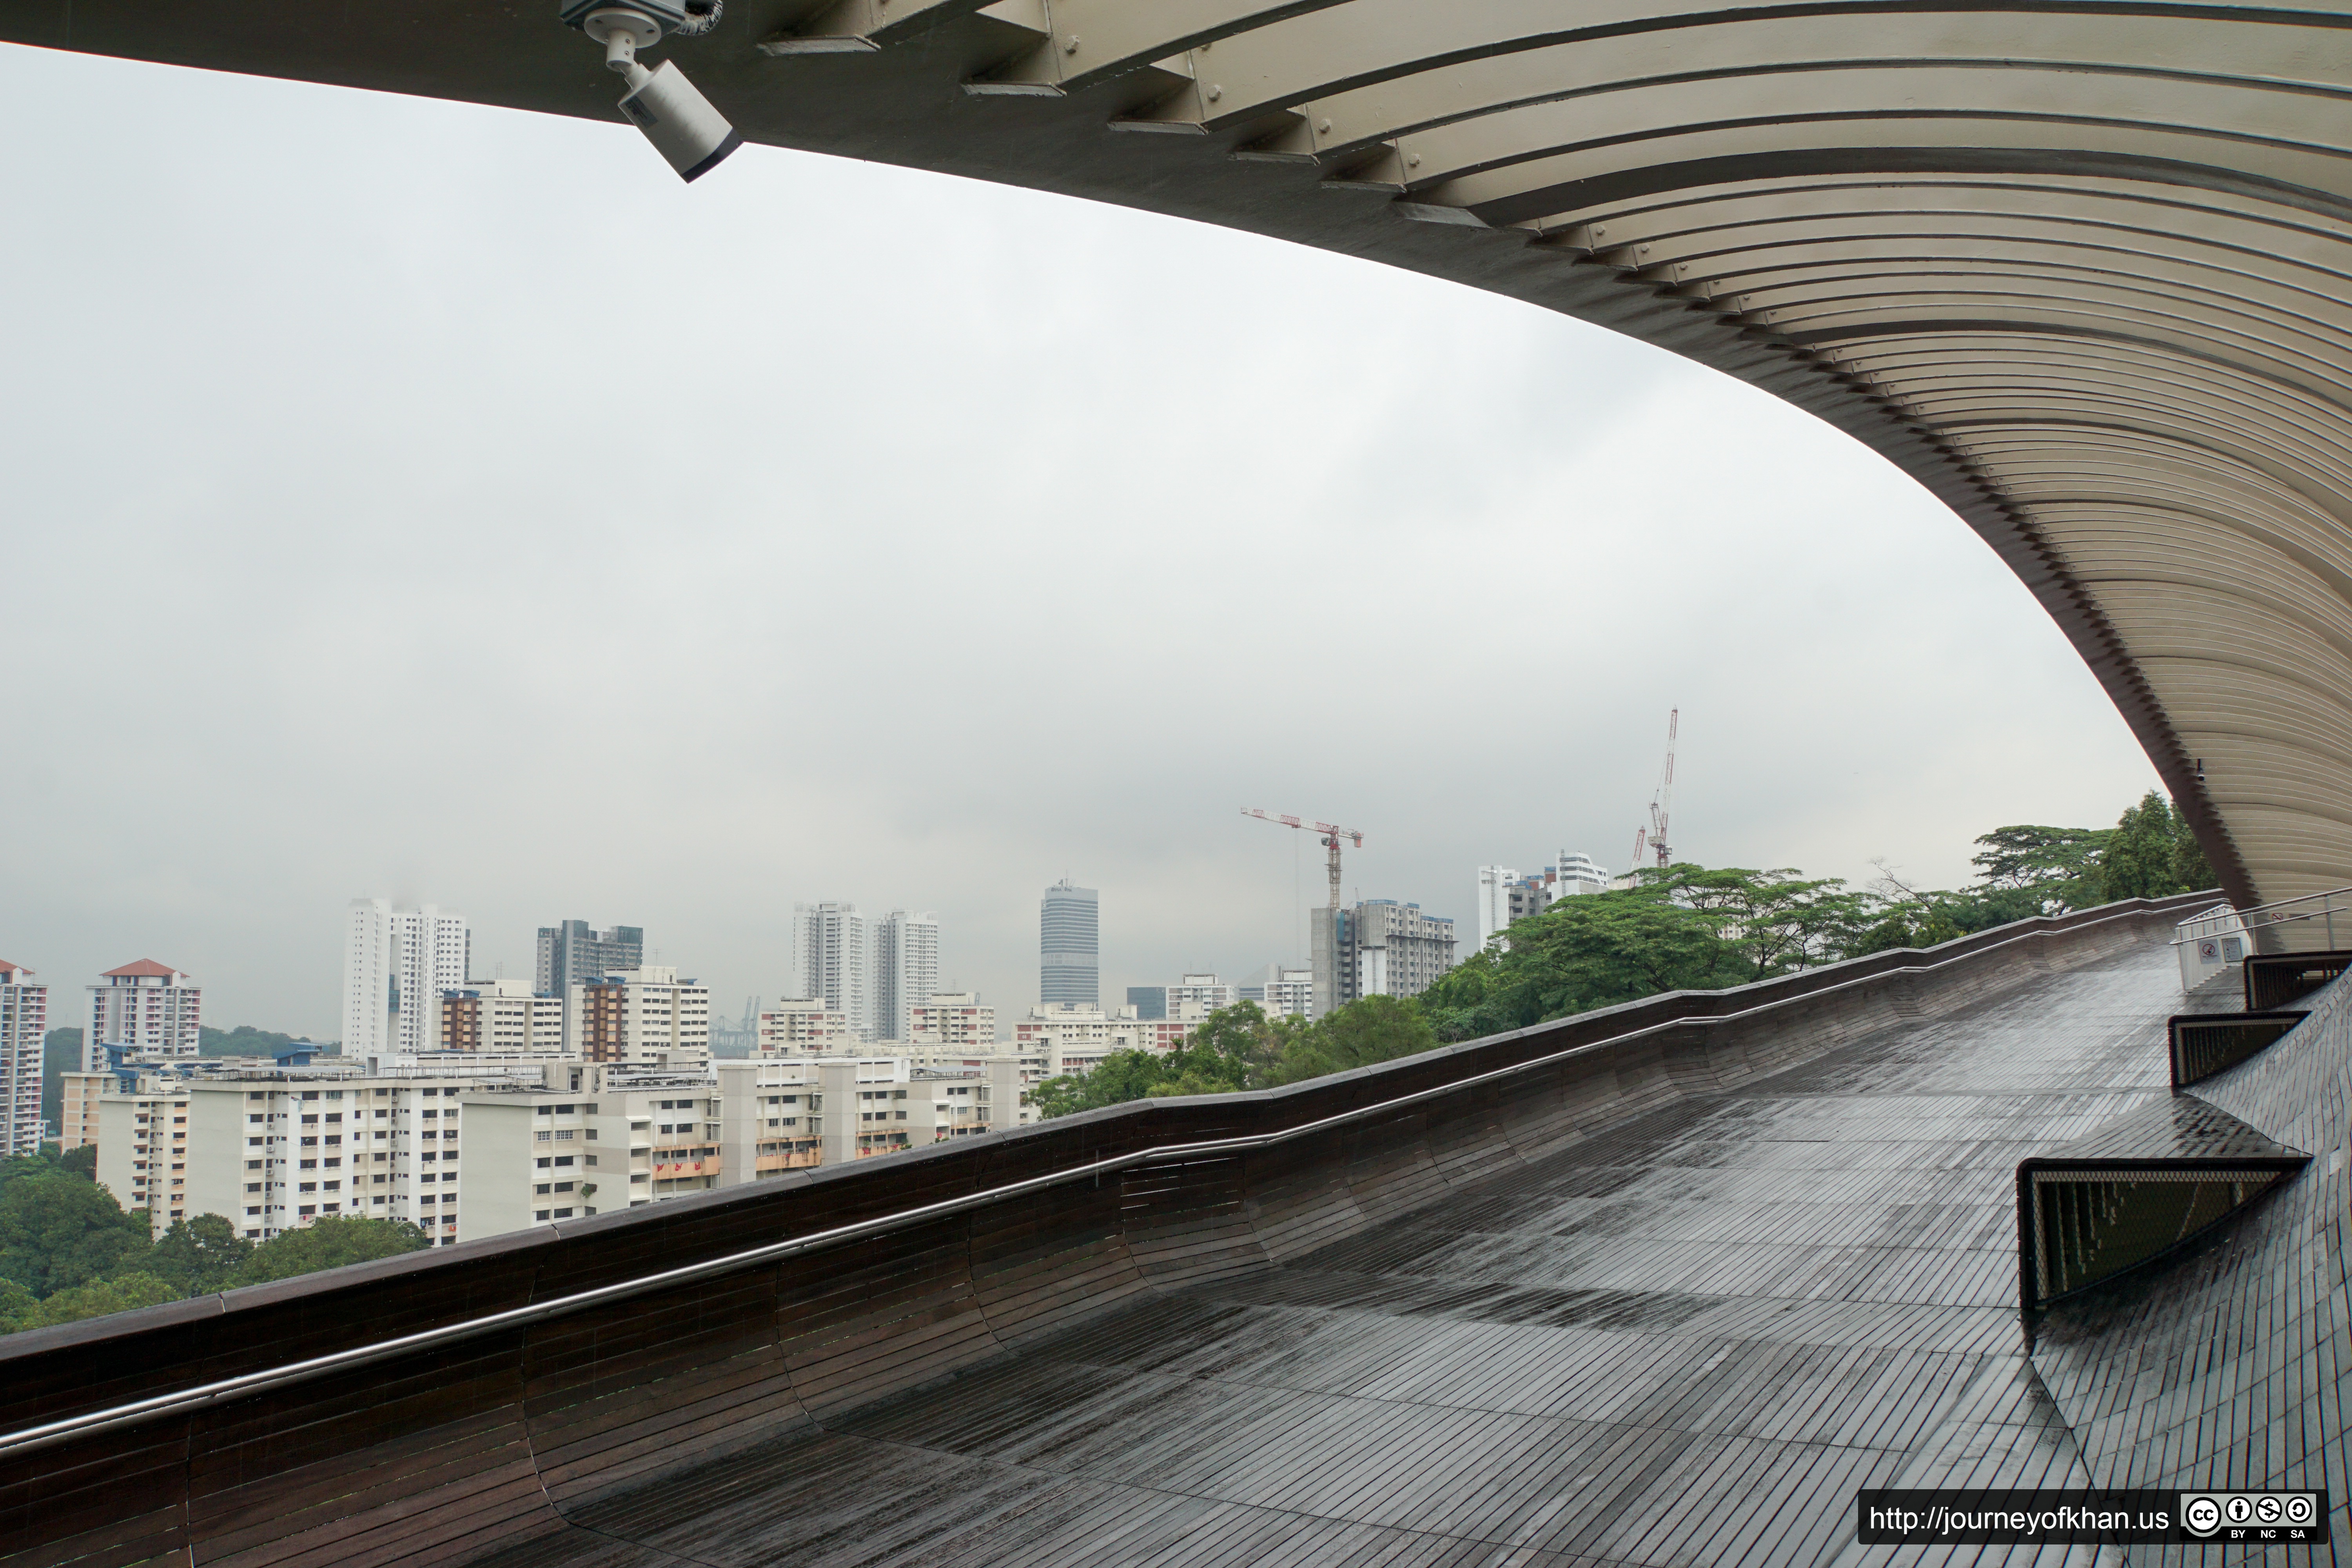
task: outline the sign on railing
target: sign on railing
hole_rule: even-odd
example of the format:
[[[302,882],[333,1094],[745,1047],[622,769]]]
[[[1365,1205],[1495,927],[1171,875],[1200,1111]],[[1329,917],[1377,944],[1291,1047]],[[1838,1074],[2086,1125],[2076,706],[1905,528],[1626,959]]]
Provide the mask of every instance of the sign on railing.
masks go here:
[[[2284,953],[2339,951],[2339,915],[2344,937],[2352,940],[2352,888],[2340,888],[2242,910],[2221,904],[2180,922],[2172,943],[2179,956],[2184,991],[2192,989],[2225,969],[2242,963],[2249,952]]]

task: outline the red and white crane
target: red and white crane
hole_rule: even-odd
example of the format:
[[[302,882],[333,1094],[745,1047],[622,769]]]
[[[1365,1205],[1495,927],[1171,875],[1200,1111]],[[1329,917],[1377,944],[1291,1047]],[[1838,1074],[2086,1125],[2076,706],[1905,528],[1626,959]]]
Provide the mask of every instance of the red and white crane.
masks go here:
[[[1628,877],[1643,868],[1645,847],[1654,853],[1655,865],[1663,869],[1671,864],[1669,823],[1672,803],[1679,708],[1671,710],[1661,781],[1649,808],[1650,823],[1646,828],[1637,827]]]
[[[1341,907],[1341,838],[1346,837],[1360,849],[1364,839],[1362,833],[1321,822],[1307,822],[1296,816],[1274,814],[1254,808],[1241,808],[1243,815],[1319,835],[1328,851],[1328,867],[1329,884],[1329,908],[1336,910]]]

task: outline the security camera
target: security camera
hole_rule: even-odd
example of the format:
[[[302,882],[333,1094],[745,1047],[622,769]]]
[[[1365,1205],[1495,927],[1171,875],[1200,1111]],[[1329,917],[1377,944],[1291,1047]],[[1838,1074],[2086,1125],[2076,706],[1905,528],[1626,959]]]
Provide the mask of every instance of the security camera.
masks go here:
[[[604,47],[607,68],[624,76],[629,87],[618,105],[683,178],[690,183],[715,166],[742,143],[740,136],[670,60],[650,70],[637,61],[637,51],[656,44],[666,31],[686,37],[708,32],[719,20],[722,0],[631,0],[625,6],[604,0],[562,0],[560,17]]]

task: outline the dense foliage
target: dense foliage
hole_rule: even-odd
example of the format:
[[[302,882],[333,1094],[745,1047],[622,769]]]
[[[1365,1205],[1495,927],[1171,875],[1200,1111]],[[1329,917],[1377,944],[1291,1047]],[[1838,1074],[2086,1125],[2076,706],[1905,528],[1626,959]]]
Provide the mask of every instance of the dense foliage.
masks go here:
[[[1276,1087],[1423,1051],[1440,1043],[1423,1012],[1411,1001],[1373,995],[1312,1022],[1294,1016],[1269,1018],[1256,1003],[1246,1001],[1212,1014],[1180,1048],[1166,1054],[1145,1050],[1113,1051],[1090,1072],[1049,1079],[1030,1092],[1043,1116],[1053,1117],[1150,1097],[1216,1093]]]
[[[1676,990],[1725,988],[1888,949],[1927,947],[1997,925],[2135,897],[2155,898],[2211,887],[2214,878],[2187,824],[2162,795],[2150,792],[2109,830],[2022,825],[2000,827],[1977,839],[1977,882],[1957,891],[1916,889],[1887,869],[1866,889],[1786,868],[1762,870],[1682,864],[1642,872],[1615,890],[1568,899],[1511,927],[1411,1000],[1369,997],[1316,1021],[1268,1017],[1253,1003],[1213,1014],[1175,1053],[1115,1052],[1090,1073],[1052,1079],[1031,1092],[1048,1118],[1149,1097],[1267,1088]]]
[[[79,1070],[83,1034],[79,1026],[50,1029],[44,1037],[43,1058],[42,1117],[47,1124],[53,1127],[61,1124],[63,1073]]]
[[[225,1031],[206,1026],[199,1026],[199,1055],[206,1057],[229,1056],[275,1057],[298,1043],[298,1037],[259,1029],[249,1025]]]
[[[357,1217],[329,1216],[257,1246],[238,1236],[230,1220],[213,1214],[176,1222],[160,1237],[152,1239],[145,1214],[126,1212],[93,1177],[93,1150],[59,1152],[51,1145],[37,1154],[0,1163],[0,1333],[50,1325],[424,1248],[428,1239],[413,1225]]]

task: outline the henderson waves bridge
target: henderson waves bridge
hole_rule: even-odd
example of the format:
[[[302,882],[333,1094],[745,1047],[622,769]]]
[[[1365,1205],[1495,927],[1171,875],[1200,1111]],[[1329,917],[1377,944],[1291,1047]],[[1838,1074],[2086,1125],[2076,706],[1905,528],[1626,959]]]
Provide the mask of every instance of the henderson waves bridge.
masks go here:
[[[1714,994],[1676,994],[1268,1094],[1155,1102],[0,1342],[0,1565],[495,1563],[499,1564],[1335,1563],[1544,1565],[1857,1560],[1852,1496],[1860,1486],[2326,1487],[2337,1553],[2352,1556],[2345,1433],[2352,1361],[2346,1272],[2352,988],[2273,929],[2236,994],[2179,995],[2164,936],[2202,900],[2120,905]],[[2137,0],[1832,0],[1680,8],[1660,0],[733,0],[716,30],[671,51],[748,139],[1009,182],[1239,227],[1457,280],[1616,328],[1768,388],[1875,447],[1967,519],[2041,599],[2121,708],[2242,909],[2352,881],[2352,17],[2340,11]],[[550,0],[434,0],[330,7],[300,0],[5,0],[0,39],[610,120],[614,83]],[[1312,420],[1312,364],[1284,413]]]

